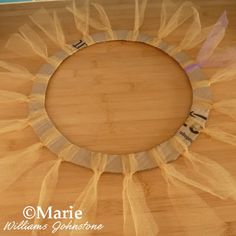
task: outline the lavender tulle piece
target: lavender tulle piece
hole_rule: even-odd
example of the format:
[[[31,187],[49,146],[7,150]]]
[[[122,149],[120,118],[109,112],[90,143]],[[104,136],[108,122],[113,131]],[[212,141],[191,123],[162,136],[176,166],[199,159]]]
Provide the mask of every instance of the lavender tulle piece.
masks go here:
[[[191,64],[184,67],[185,72],[189,73],[190,72],[194,70],[195,69],[199,68],[199,65],[195,63],[193,64]]]
[[[212,61],[211,62],[212,56],[212,55],[214,51],[223,38],[225,34],[225,31],[228,25],[228,21],[226,13],[226,11],[224,11],[224,12],[220,17],[216,23],[213,27],[198,53],[196,61],[201,67],[205,67],[205,66],[210,64],[210,62],[212,66],[215,66],[212,59]],[[219,59],[217,63],[219,64]]]

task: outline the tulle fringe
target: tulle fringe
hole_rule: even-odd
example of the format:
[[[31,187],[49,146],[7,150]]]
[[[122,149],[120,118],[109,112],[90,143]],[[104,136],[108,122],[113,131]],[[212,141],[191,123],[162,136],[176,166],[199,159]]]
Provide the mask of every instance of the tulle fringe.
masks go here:
[[[112,29],[112,27],[110,23],[110,21],[104,9],[101,5],[96,3],[92,3],[91,5],[96,9],[99,15],[99,19],[91,18],[90,17],[89,23],[91,27],[100,31],[105,31],[107,33],[109,41],[110,40],[115,40],[116,38],[116,37]]]
[[[100,4],[96,3],[92,3],[91,5],[95,8],[98,13],[99,18],[97,20],[95,17],[91,18],[90,15],[90,2],[91,1],[87,0],[81,10],[76,6],[76,2],[74,0],[73,2],[72,8],[70,7],[66,8],[74,15],[75,23],[77,28],[83,35],[85,39],[89,44],[93,44],[94,40],[89,35],[89,26],[90,26],[95,29],[100,31],[104,31],[107,33],[107,37],[109,40],[113,40],[117,38],[116,37],[112,29],[109,18],[106,13],[104,9]]]
[[[183,50],[189,50],[193,48],[205,40],[209,33],[212,27],[213,26],[206,27],[202,29],[200,20],[199,13],[195,7],[192,7],[193,15],[193,21],[186,33],[183,39],[178,46],[174,49],[174,53],[179,52]]]
[[[224,142],[230,144],[234,146],[236,146],[236,136],[228,133],[222,130],[217,128],[212,128],[213,127],[209,128],[205,128],[200,132],[202,132],[219,141]]]
[[[147,5],[147,0],[142,0],[140,5],[140,0],[135,0],[135,11],[134,24],[134,28],[130,36],[129,34],[128,39],[135,41],[137,38],[139,34],[139,31],[143,23],[144,19],[145,12]]]
[[[74,49],[66,43],[65,36],[59,19],[57,14],[55,10],[53,12],[52,16],[44,9],[42,8],[30,16],[30,18],[46,35],[55,43],[65,51],[70,54],[74,51]]]
[[[27,118],[25,119],[20,119],[4,120],[0,120],[0,135],[5,133],[21,130],[25,129],[29,124],[29,119]]]
[[[84,5],[80,7],[77,7],[76,2],[77,1],[73,0],[72,3],[72,7],[67,7],[67,10],[71,12],[73,14],[74,18],[75,25],[78,31],[81,32],[83,37],[88,44],[92,44],[95,43],[95,42],[89,34],[89,29],[90,11],[90,6],[89,4],[90,0],[86,0],[84,1]]]
[[[234,63],[225,68],[217,70],[216,73],[215,73],[211,76],[209,80],[203,80],[197,81],[192,83],[192,86],[194,89],[204,87],[208,87],[213,84],[221,82],[227,82],[232,80],[235,79],[236,71],[236,64]]]
[[[29,100],[29,98],[25,95],[20,93],[9,91],[4,90],[0,90],[0,103],[17,102],[28,102]]]
[[[88,221],[88,218],[95,218],[96,214],[97,204],[97,189],[99,180],[101,176],[105,169],[107,161],[107,155],[102,154],[98,153],[100,154],[92,154],[91,161],[91,167],[94,173],[92,177],[82,192],[76,200],[74,204],[74,209],[79,209],[83,211],[84,215],[83,220],[84,222]],[[71,231],[71,235],[80,235],[81,233],[85,233],[85,235],[89,235],[92,233],[90,232]],[[78,223],[78,220],[74,219],[73,225],[74,224]]]
[[[15,78],[25,80],[34,80],[34,76],[24,67],[20,66],[21,65],[11,63],[4,61],[0,61],[0,68],[4,69],[5,71],[1,72],[3,71],[0,72],[0,77],[5,78],[3,77],[12,78],[12,77]]]
[[[39,151],[42,146],[42,144],[40,143],[36,143],[26,148],[19,150],[10,152],[9,154],[0,159],[0,164],[1,168],[0,175],[0,192],[4,191],[5,190],[19,178],[23,174],[28,170],[38,161],[39,157]]]
[[[156,149],[152,149],[149,154],[154,158],[158,165],[161,170],[163,176],[167,183],[167,189],[169,198],[172,205],[174,209],[176,216],[176,220],[178,220],[182,227],[184,232],[188,235],[202,235],[221,236],[225,232],[226,228],[223,222],[207,204],[207,203],[200,198],[192,189],[185,185],[190,183],[191,186],[192,180],[188,181],[188,176],[184,176],[182,173],[177,171],[172,163],[168,164],[163,161],[164,160],[160,152]]]
[[[224,100],[217,102],[213,104],[213,109],[216,110],[216,111],[231,117],[231,118],[236,119],[236,99],[230,99],[228,100]]]
[[[236,68],[235,70],[236,63],[233,64],[225,68],[218,70],[210,79],[211,83],[222,82],[226,82],[231,80],[235,78],[236,72]]]
[[[26,103],[30,101],[44,101],[45,97],[46,96],[40,95],[33,95],[29,96],[29,97],[21,93],[10,91],[4,90],[0,90],[0,103],[4,103],[19,102],[26,102]]]
[[[139,181],[134,175],[137,169],[137,163],[132,154],[127,157],[123,157],[122,161],[123,163],[124,174],[123,187],[123,197],[124,231],[124,235],[130,236],[131,235],[135,235],[139,236],[148,235],[153,236],[157,235],[159,230],[157,225],[145,201],[145,196],[143,190]]]
[[[41,39],[41,37],[28,25],[26,24],[22,26],[19,29],[20,34],[18,33],[12,35],[9,39],[6,44],[6,48],[21,55],[22,56],[34,56],[35,54],[41,57],[46,61],[52,65],[56,67],[57,67],[59,62],[49,57],[46,43]]]
[[[20,52],[19,53],[24,55],[24,53],[31,53],[31,56],[34,52],[36,53],[43,58],[48,58],[48,54],[47,47],[45,43],[40,37],[29,25],[26,24],[22,26],[19,29],[20,34],[15,34],[8,40],[7,45],[8,48],[16,50],[16,52]],[[18,43],[16,44],[15,45],[17,39]],[[22,45],[23,47],[23,48],[21,47]]]
[[[62,162],[62,159],[59,159],[55,161],[50,161],[54,164],[53,165],[48,172],[44,178],[42,182],[41,189],[40,188],[39,198],[37,206],[39,206],[45,211],[50,204],[50,201],[53,194],[55,190],[57,184],[59,171],[60,166]],[[40,224],[42,221],[42,219],[39,219],[35,218],[34,223],[35,224]],[[37,236],[38,235],[38,231],[33,231],[32,234],[33,236]]]
[[[187,186],[180,182],[175,180],[170,181],[167,185],[167,189],[169,198],[174,210],[176,217],[182,226],[184,231],[187,235],[196,236],[202,235],[213,236],[221,236],[225,234],[227,229],[226,224],[218,217],[213,209],[202,199],[191,189]]]
[[[189,162],[191,168],[192,174],[189,178],[193,180],[197,185],[192,186],[199,187],[203,190],[208,192],[220,198],[224,199],[231,198],[236,200],[236,182],[225,169],[215,162],[206,157],[196,153],[190,152],[188,148],[184,142],[176,137],[172,139],[172,143],[178,152],[186,158]],[[183,170],[183,173],[188,173],[188,170]]]
[[[208,235],[212,236],[221,235],[225,230],[224,224],[207,205],[188,185],[209,193],[222,199],[231,199],[236,200],[236,182],[225,169],[215,162],[204,156],[189,151],[185,144],[179,138],[173,138],[172,143],[178,152],[183,155],[188,166],[184,168],[176,163],[165,163],[161,152],[158,148],[150,150],[150,154],[158,164],[167,183],[169,196],[177,215],[188,235]],[[221,60],[214,57],[214,51],[224,37],[228,22],[225,11],[214,25],[202,29],[199,13],[191,2],[185,2],[175,11],[176,5],[168,0],[163,0],[161,12],[160,28],[156,38],[152,43],[156,44],[169,35],[189,18],[193,16],[193,21],[184,38],[174,50],[175,53],[184,50],[189,50],[205,40],[197,56],[197,63],[202,67],[219,64]],[[124,232],[127,236],[135,235],[140,236],[146,235],[155,236],[160,231],[145,201],[145,196],[138,178],[134,175],[137,169],[137,164],[134,154],[122,159],[124,173],[123,190]],[[96,3],[89,4],[89,0],[85,1],[82,8],[77,7],[75,0],[68,9],[73,14],[76,27],[82,34],[88,45],[95,42],[89,34],[89,27],[105,32],[109,41],[117,38],[113,30],[107,14],[102,6]],[[0,159],[0,165],[3,169],[0,173],[0,191],[4,191],[13,183],[38,160],[41,142],[24,149],[14,152],[5,157]],[[20,33],[13,34],[6,44],[8,48],[22,55],[32,56],[37,54],[56,68],[59,62],[49,57],[46,43],[40,37],[28,24],[19,28]],[[98,181],[105,170],[108,156],[102,154],[92,155],[91,167],[94,172],[92,177],[74,204],[74,208],[83,210],[86,215],[83,220],[87,221],[88,213],[92,215],[96,214]],[[32,15],[31,19],[51,40],[68,53],[73,51],[71,47],[67,45],[61,24],[55,11],[50,15],[46,10],[42,9]],[[55,161],[42,182],[38,204],[45,209],[48,205],[57,183],[60,166],[63,158],[72,146],[68,146],[59,156],[59,160]],[[209,86],[213,83],[233,80],[236,74],[235,65],[231,63],[228,67],[217,71],[209,80],[197,82],[192,86],[196,88]],[[135,0],[135,14],[134,27],[129,39],[136,40],[143,23],[147,0]],[[0,67],[5,70],[0,75],[8,74],[10,76],[33,80],[34,76],[26,69],[20,66],[0,61]],[[22,129],[29,125],[29,118],[16,120],[0,120],[0,134]],[[210,128],[204,128],[202,132],[220,141],[236,146],[236,137],[221,130]],[[0,91],[0,101],[13,101],[26,102],[30,99],[44,99],[44,97],[28,97],[22,94],[8,91]],[[235,100],[229,100],[213,104],[213,108],[225,114],[234,115]],[[90,16],[90,6],[94,7],[98,14],[98,19]],[[39,116],[45,114],[39,113],[34,117],[36,121]],[[231,61],[234,55],[227,57],[227,61]],[[71,232],[72,236],[79,232]],[[32,233],[37,236],[37,231]],[[196,233],[191,232],[193,228]],[[222,61],[226,59],[222,57]],[[173,15],[169,16],[174,11]]]
[[[178,8],[169,0],[163,0],[162,4],[161,13],[160,26],[157,38],[152,42],[156,44],[180,26],[188,19],[193,16],[193,22],[182,41],[180,43],[173,51],[189,50],[207,38],[199,52],[197,59],[198,64],[202,66],[206,65],[209,61],[215,49],[225,35],[225,30],[228,23],[225,11],[215,25],[201,29],[201,24],[198,12],[192,3],[188,1],[182,3]],[[89,26],[100,31],[106,31],[108,40],[115,40],[116,36],[113,31],[109,18],[101,5],[96,3],[92,3],[88,0],[85,1],[82,7],[77,7],[75,0],[73,0],[72,7],[67,8],[74,16],[76,28],[82,33],[87,43],[91,45],[94,41],[89,34]],[[58,65],[58,62],[48,57],[47,48],[45,43],[33,29],[27,25],[25,25],[19,29],[21,34],[14,34],[7,43],[8,47],[23,55],[32,50],[37,54],[53,65]],[[73,48],[66,44],[65,36],[56,12],[54,11],[52,17],[45,9],[41,9],[30,17],[33,22],[53,41],[69,53],[72,53]],[[133,30],[128,38],[132,40],[136,40],[139,34],[139,30],[143,23],[145,11],[147,4],[147,0],[135,0],[135,18]],[[94,7],[98,13],[98,19],[94,16],[90,18],[90,6]],[[18,42],[17,47],[20,43],[21,46],[16,48],[16,41]]]
[[[168,17],[168,13],[173,12],[174,9],[176,9],[176,5],[174,5],[171,1],[167,0],[163,0],[162,4],[161,13],[160,26],[156,42],[157,43],[167,36],[182,24],[193,15],[193,13],[192,9],[193,5],[192,3],[187,1],[182,3],[182,4],[174,13],[171,17]]]

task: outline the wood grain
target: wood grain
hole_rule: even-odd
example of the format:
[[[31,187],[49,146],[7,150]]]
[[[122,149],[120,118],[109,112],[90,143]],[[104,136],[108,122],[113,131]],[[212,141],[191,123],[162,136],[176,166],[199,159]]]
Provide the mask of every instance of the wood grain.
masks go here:
[[[172,136],[181,125],[187,116],[191,101],[191,95],[190,86],[184,73],[169,56],[154,48],[140,43],[116,42],[112,42],[95,45],[84,49],[68,59],[63,64],[59,69],[51,81],[49,87],[46,107],[51,117],[62,132],[73,142],[80,146],[84,146],[92,150],[105,152],[116,153],[135,152],[145,150],[163,141]]]
[[[145,150],[163,141],[171,136],[186,118],[191,104],[191,90],[186,75],[176,62],[160,51],[144,44],[118,41],[114,42],[98,44],[82,50],[65,61],[60,67],[51,80],[47,94],[46,108],[50,116],[60,131],[73,142],[93,150],[114,153],[124,153]],[[54,1],[0,6],[0,59],[20,63],[35,72],[43,62],[37,58],[24,58],[19,61],[20,57],[3,48],[11,33],[16,32],[19,26],[29,21],[27,16],[42,6],[50,10],[55,8],[59,13],[69,42],[78,39],[80,35],[73,25],[73,17],[63,8],[69,3],[66,1]],[[9,220],[22,220],[21,210],[27,205],[36,205],[41,181],[48,169],[46,161],[56,157],[44,149],[40,163],[44,164],[28,172],[7,191],[0,196],[0,208],[1,216],[0,227],[1,235],[30,235],[30,232],[7,232],[1,231],[3,225]],[[96,221],[105,224],[105,229],[101,232],[94,235],[122,235],[122,175],[104,174],[99,184],[98,217]],[[184,235],[184,229],[177,225],[170,226],[167,219],[173,219],[170,203],[167,196],[165,183],[158,169],[140,173],[138,175],[142,182],[146,193],[148,203],[161,228],[160,235],[171,236]],[[86,184],[92,174],[89,170],[70,164],[63,164],[60,170],[60,176],[57,189],[52,202],[53,207],[62,209],[71,205]],[[227,10],[230,24],[225,38],[220,46],[230,46],[235,42],[236,28],[236,2],[232,0],[223,1],[219,0],[194,0],[199,7],[203,26],[213,24],[223,11]],[[236,177],[235,148],[211,139],[202,134],[193,145],[192,149],[211,158],[219,163],[227,169]],[[108,12],[111,22],[115,29],[131,29],[133,25],[133,1],[116,0],[112,1],[100,0]],[[195,190],[216,212],[227,224],[228,230],[227,236],[236,235],[236,204],[232,201],[223,201],[200,191]],[[37,138],[31,129],[27,127],[24,131],[10,133],[0,137],[0,153],[3,157],[7,151],[16,150],[37,142]],[[149,1],[148,7],[142,31],[154,36],[159,26],[160,1]],[[27,115],[27,104],[0,104],[0,119],[11,118],[21,118]],[[216,125],[236,135],[236,126],[234,120],[212,111],[208,125]],[[235,81],[213,86],[212,91],[215,100],[236,97]],[[0,89],[8,89],[22,92],[26,94],[30,93],[31,83],[9,80],[3,78],[0,82]],[[188,26],[188,22],[166,39],[170,42],[175,43],[179,42]],[[55,47],[48,39],[49,51],[53,52]],[[187,53],[194,57],[197,52],[197,48]],[[45,236],[52,235],[47,231],[39,234]],[[213,72],[205,70],[209,74]]]

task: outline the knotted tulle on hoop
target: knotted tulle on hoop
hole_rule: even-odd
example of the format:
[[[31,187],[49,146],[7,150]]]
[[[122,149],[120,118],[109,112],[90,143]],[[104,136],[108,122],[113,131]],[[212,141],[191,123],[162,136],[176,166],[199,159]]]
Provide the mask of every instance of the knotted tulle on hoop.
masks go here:
[[[216,111],[228,116],[229,116],[233,119],[236,119],[236,99],[230,99],[228,100],[224,100],[217,102],[212,105],[214,107],[212,108],[216,110]]]
[[[89,34],[89,30],[90,12],[90,0],[85,0],[83,6],[77,7],[76,2],[77,1],[73,0],[72,5],[72,7],[67,7],[67,11],[68,10],[73,14],[74,18],[75,25],[78,31],[82,33],[83,38],[85,39],[86,43],[90,45],[95,43],[91,36]]]
[[[25,24],[19,28],[19,32],[22,34],[15,34],[8,40],[7,45],[8,48],[13,50],[17,49],[19,50],[15,52],[19,52],[19,53],[24,55],[24,51],[26,54],[31,52],[32,53],[34,52],[38,54],[40,56],[44,58],[48,58],[48,54],[47,47],[45,43],[40,37],[29,25]]]
[[[226,132],[218,128],[215,128],[211,127],[209,128],[205,128],[200,132],[202,132],[208,135],[216,140],[227,143],[231,145],[236,146],[236,136]]]
[[[214,161],[202,155],[195,153],[189,151],[185,143],[183,143],[178,137],[172,138],[172,143],[178,152],[185,157],[188,162],[188,168],[180,169],[176,163],[172,165],[175,170],[173,172],[177,173],[176,170],[180,171],[181,175],[177,174],[180,180],[184,182],[200,189],[218,197],[224,199],[230,198],[236,201],[236,182],[229,173],[229,172]]]
[[[209,207],[206,202],[201,199],[193,190],[186,185],[187,181],[182,181],[189,176],[184,176],[180,173],[173,167],[172,163],[165,163],[160,151],[154,147],[149,153],[154,159],[156,161],[167,184],[167,190],[170,201],[173,207],[176,218],[179,222],[183,228],[183,232],[187,235],[193,235],[197,236],[202,235],[217,236],[221,236],[225,232],[226,228],[222,220],[215,214],[214,210]]]
[[[0,78],[15,78],[25,80],[34,80],[34,76],[24,67],[17,64],[10,63],[5,61],[0,61],[0,68],[4,71],[0,71]]]
[[[236,146],[236,136],[232,134],[226,132],[218,128],[214,127],[206,127],[200,123],[199,123],[202,128],[199,132],[204,133],[213,138],[216,140],[226,143],[231,145]],[[179,152],[184,155],[185,154],[189,154],[188,150],[185,146],[183,142],[181,142],[181,140],[175,137],[172,141],[174,145],[178,148],[178,145],[176,146],[176,143],[182,143],[183,149],[184,147],[185,152],[181,151],[183,152],[179,151]],[[228,109],[221,108],[221,104],[219,105],[218,106],[216,102],[215,104],[211,105],[214,109],[214,105],[216,110],[219,109],[220,112],[222,110],[224,114],[224,111],[227,115],[227,110]],[[193,118],[196,122],[200,122],[197,119]],[[228,102],[229,101],[226,101],[226,105]],[[233,109],[232,112],[233,114]],[[228,113],[230,114],[229,111]],[[177,141],[179,142],[176,142]],[[222,172],[223,174],[223,171]]]
[[[178,162],[166,164],[159,149],[153,149],[149,152],[157,162],[168,185],[168,194],[179,219],[182,223],[187,234],[199,236],[204,235],[217,236],[224,232],[225,228],[222,222],[207,205],[188,185],[209,193],[222,199],[230,198],[236,200],[235,182],[228,172],[214,161],[204,156],[189,151],[185,145],[178,139],[173,139],[172,143],[178,152],[183,155],[186,161],[186,166],[180,166]],[[224,36],[227,23],[225,12],[213,27],[202,28],[198,12],[191,2],[184,2],[176,11],[176,6],[168,0],[164,0],[162,6],[160,27],[156,41],[157,44],[193,15],[193,22],[175,51],[188,50],[200,43],[207,37],[198,55],[197,61],[200,66],[205,66],[214,61],[213,52]],[[137,162],[134,154],[122,158],[124,174],[123,189],[124,233],[128,236],[134,235],[141,236],[156,236],[159,230],[145,200],[145,196],[141,185],[135,174],[137,170]],[[73,13],[76,27],[82,34],[85,41],[89,44],[95,43],[89,33],[89,27],[105,32],[108,40],[115,40],[116,38],[107,14],[102,6],[96,3],[91,4],[98,14],[98,18],[93,15],[90,19],[90,1],[86,0],[82,8],[77,7],[75,0],[69,10]],[[12,153],[8,156],[1,159],[0,164],[6,170],[0,174],[2,187],[0,190],[4,190],[35,163],[38,158],[38,151],[42,144],[38,143],[29,148]],[[87,216],[82,220],[87,221],[88,213],[92,215],[96,214],[98,182],[107,165],[107,156],[99,153],[91,155],[91,167],[94,173],[81,193],[74,203],[74,208],[83,210]],[[19,29],[20,34],[14,34],[7,43],[8,48],[23,55],[38,55],[54,66],[57,66],[59,62],[49,57],[46,44],[30,26],[25,25]],[[61,25],[55,10],[52,15],[42,8],[31,16],[32,21],[57,45],[69,53],[71,48],[67,45]],[[72,144],[63,150],[58,159],[50,162],[50,168],[42,182],[38,203],[44,210],[48,206],[57,183],[60,166],[72,146]],[[32,117],[16,120],[0,121],[0,134],[11,131],[22,129],[29,125],[35,124],[45,117],[45,111],[41,110]],[[211,77],[210,81],[196,82],[196,88],[207,86],[215,82],[228,81],[236,76],[235,63],[228,67],[218,71]],[[134,28],[129,36],[131,40],[136,40],[143,22],[147,1],[135,0],[135,13]],[[236,136],[221,131],[203,127],[203,132],[221,141],[236,145]],[[6,63],[0,61],[0,65],[5,71],[0,73],[7,73],[12,75],[33,78],[31,74],[23,68]],[[0,91],[0,99],[7,101],[18,101],[27,102],[31,99],[45,99],[43,98],[30,98],[24,95],[8,91]],[[213,107],[222,111],[222,106],[226,104],[234,106],[235,101],[223,103],[214,103]],[[57,136],[57,131],[51,131],[43,142],[48,143],[51,138]],[[71,232],[71,235],[80,234],[82,232]],[[34,223],[40,223],[37,219]],[[34,230],[33,234],[38,235]],[[5,172],[9,169],[9,173]],[[73,223],[77,223],[76,219]]]
[[[211,83],[222,82],[230,81],[231,80],[235,79],[236,71],[236,63],[233,64],[228,66],[228,67],[217,70],[217,71],[210,79]]]
[[[144,19],[145,12],[147,5],[147,0],[141,0],[141,2],[140,4],[140,0],[135,0],[135,11],[134,24],[134,28],[132,32],[128,35],[128,39],[131,40],[135,41],[137,38],[139,34],[140,27],[142,26]]]
[[[160,27],[158,31],[158,35],[155,43],[159,43],[162,39],[166,37],[177,28],[193,15],[193,13],[192,9],[193,5],[192,3],[188,1],[184,2],[175,12],[176,6],[169,0],[163,0],[162,5],[161,12]],[[172,12],[175,11],[172,16],[170,18],[169,16],[170,12]]]
[[[19,29],[20,34],[18,33],[12,35],[7,42],[6,47],[10,50],[19,54],[22,56],[35,56],[35,54],[41,57],[46,61],[52,65],[56,67],[57,67],[59,62],[54,58],[50,58],[48,54],[47,46],[46,44],[36,32],[28,25],[26,24],[22,26]]]
[[[71,46],[66,43],[65,37],[60,21],[57,14],[55,10],[53,12],[52,16],[43,8],[40,9],[30,16],[30,18],[46,35],[55,43],[65,51],[69,54],[70,54],[75,50]]]
[[[43,109],[36,112],[32,113],[25,118],[17,119],[12,119],[0,120],[0,135],[5,133],[17,131],[25,129],[27,127],[43,117],[45,117],[46,112]],[[6,91],[2,90],[4,91],[0,91],[0,97],[4,98],[5,99],[0,101],[3,103],[13,102],[22,102],[37,101],[44,99],[44,97],[40,95],[30,96],[29,97],[25,95],[18,93]]]
[[[4,120],[0,120],[0,135],[6,133],[16,131],[22,130],[26,128],[29,124],[29,119],[27,118],[23,119],[16,119]]]
[[[123,187],[123,203],[124,225],[124,235],[130,236],[131,235],[135,235],[140,236],[145,235],[156,236],[159,230],[157,225],[147,205],[145,200],[145,196],[141,185],[138,179],[134,175],[137,170],[137,162],[133,154],[123,157],[122,161],[123,165],[124,174]]]
[[[74,0],[73,3],[72,8],[67,8],[69,11],[73,13],[77,29],[82,33],[84,38],[88,44],[92,44],[95,42],[94,41],[90,35],[89,37],[89,26],[90,26],[95,29],[101,31],[105,31],[107,35],[108,40],[115,40],[116,38],[115,34],[112,29],[109,18],[103,7],[100,4],[96,3],[92,3],[91,6],[93,6],[98,13],[98,18],[94,17],[96,16],[90,17],[90,2],[91,1],[87,0],[81,10],[76,6],[76,2]]]
[[[91,18],[90,17],[89,23],[91,27],[97,30],[101,31],[105,31],[107,34],[108,41],[109,40],[115,40],[116,38],[115,33],[113,32],[111,24],[108,16],[104,9],[101,5],[96,3],[92,3],[91,5],[97,10],[99,17],[99,19]]]
[[[208,87],[213,84],[221,82],[225,82],[230,81],[234,79],[235,79],[236,71],[236,67],[235,69],[236,63],[230,65],[225,68],[221,68],[216,71],[208,80],[202,80],[194,82],[192,82],[192,85],[193,89],[204,87]]]
[[[174,50],[175,53],[184,50],[189,50],[193,48],[205,40],[209,33],[212,27],[210,26],[202,29],[199,13],[195,7],[191,7],[191,9],[193,12],[193,21],[186,33],[184,37],[180,43]]]
[[[26,95],[19,93],[11,91],[4,90],[0,90],[0,103],[4,103],[17,102],[28,102],[29,100],[29,99]]]

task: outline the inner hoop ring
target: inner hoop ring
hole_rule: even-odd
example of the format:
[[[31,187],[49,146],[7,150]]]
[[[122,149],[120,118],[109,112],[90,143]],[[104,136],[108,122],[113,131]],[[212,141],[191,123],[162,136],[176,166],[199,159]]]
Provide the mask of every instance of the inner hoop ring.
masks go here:
[[[91,155],[93,152],[85,148],[77,146],[69,141],[56,127],[50,118],[46,110],[45,101],[46,93],[50,79],[63,61],[71,55],[90,45],[86,40],[82,39],[72,44],[71,47],[71,52],[63,50],[58,52],[49,59],[55,63],[47,63],[41,66],[37,74],[32,87],[31,98],[29,105],[29,114],[32,119],[31,124],[34,131],[45,147],[58,156],[67,146],[72,146],[67,154],[66,160],[72,163],[79,165],[83,167],[90,168]],[[154,44],[154,38],[140,33],[135,42],[141,42],[159,49],[174,59],[186,73],[191,85],[193,98],[189,115],[185,122],[177,131],[174,136],[176,136],[189,147],[197,137],[207,121],[210,109],[206,104],[211,102],[211,93],[209,87],[199,88],[195,88],[194,84],[202,80],[208,80],[207,76],[203,73],[198,65],[183,51],[178,52],[174,51],[175,46],[162,41],[158,44]],[[166,162],[170,162],[176,160],[180,154],[174,147],[170,141],[171,139],[166,140],[157,146],[162,152]],[[134,154],[138,164],[138,171],[150,169],[156,167],[157,165],[148,154],[148,151],[144,151],[135,153]],[[121,158],[125,155],[110,154],[102,153],[108,156],[107,165],[105,171],[108,172],[120,173],[123,171]],[[113,31],[117,38],[114,40],[132,41],[127,39],[130,32],[128,31]],[[98,33],[91,36],[95,43],[105,42],[109,41],[105,33]]]

